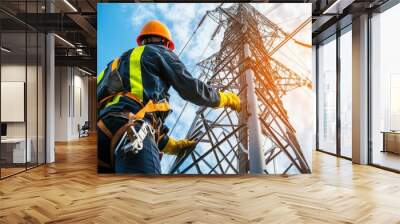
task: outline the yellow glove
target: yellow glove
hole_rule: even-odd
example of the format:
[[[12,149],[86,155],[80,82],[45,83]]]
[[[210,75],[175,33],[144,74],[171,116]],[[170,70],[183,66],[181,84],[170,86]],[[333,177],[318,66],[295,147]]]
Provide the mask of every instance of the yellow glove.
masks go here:
[[[240,112],[241,108],[241,104],[240,99],[236,94],[228,92],[219,92],[220,98],[220,104],[219,102],[218,108],[223,107],[228,107],[238,112]]]
[[[195,145],[197,143],[194,141],[185,139],[181,140],[176,140],[171,137],[169,137],[169,139],[166,145],[163,150],[163,152],[169,155],[178,155],[181,150],[188,147]]]

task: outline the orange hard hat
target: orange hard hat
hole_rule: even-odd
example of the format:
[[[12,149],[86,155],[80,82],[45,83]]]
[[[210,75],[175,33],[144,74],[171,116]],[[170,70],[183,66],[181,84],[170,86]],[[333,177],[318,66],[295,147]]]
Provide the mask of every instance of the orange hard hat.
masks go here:
[[[167,26],[161,22],[157,20],[151,20],[144,25],[138,37],[137,38],[137,44],[140,45],[141,45],[142,39],[144,36],[149,35],[154,35],[159,36],[166,39],[170,42],[169,47],[172,50],[174,50],[174,44],[172,40],[171,34]]]

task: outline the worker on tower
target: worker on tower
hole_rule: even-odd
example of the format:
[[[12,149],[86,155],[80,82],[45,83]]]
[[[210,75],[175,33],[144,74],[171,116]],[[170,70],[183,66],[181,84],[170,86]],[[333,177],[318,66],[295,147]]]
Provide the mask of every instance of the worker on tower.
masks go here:
[[[229,107],[235,111],[240,111],[240,99],[236,94],[219,92],[200,80],[193,78],[177,55],[173,53],[174,45],[170,32],[164,24],[157,20],[152,20],[145,24],[137,38],[138,47],[129,50],[108,64],[107,68],[100,73],[97,80],[98,115],[98,172],[138,173],[161,174],[160,161],[160,151],[167,154],[176,155],[182,150],[194,145],[196,141],[186,140],[177,140],[167,136],[168,130],[163,123],[170,110],[168,102],[169,98],[168,90],[172,86],[182,98],[198,105],[216,108]]]

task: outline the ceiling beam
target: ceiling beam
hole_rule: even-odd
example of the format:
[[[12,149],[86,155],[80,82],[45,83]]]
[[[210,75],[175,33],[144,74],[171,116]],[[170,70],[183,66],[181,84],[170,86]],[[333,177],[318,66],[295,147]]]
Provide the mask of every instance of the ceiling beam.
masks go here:
[[[345,8],[346,8],[354,2],[356,0],[336,0],[325,10],[324,10],[323,14],[342,14]]]
[[[68,14],[68,17],[72,20],[78,25],[80,26],[85,33],[90,38],[86,38],[86,41],[90,43],[91,46],[95,46],[96,44],[96,40],[97,32],[96,28],[91,25],[86,18],[79,14]]]
[[[97,66],[96,58],[94,58],[90,56],[55,56],[55,65],[58,66],[73,66],[86,67],[94,71],[96,71],[96,64]]]

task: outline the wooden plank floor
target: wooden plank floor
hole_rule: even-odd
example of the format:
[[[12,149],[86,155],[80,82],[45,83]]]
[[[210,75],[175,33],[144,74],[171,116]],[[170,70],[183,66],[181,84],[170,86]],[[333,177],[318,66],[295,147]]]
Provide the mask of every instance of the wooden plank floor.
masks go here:
[[[100,175],[96,174],[96,145],[94,138],[85,138],[84,140],[63,144],[57,144],[57,163],[43,166],[4,180],[0,181],[0,223],[184,223],[386,223],[400,223],[400,175],[368,166],[352,165],[350,161],[340,159],[320,153],[314,153],[313,174],[285,177],[279,176],[239,177],[163,177],[159,178],[130,176]]]

